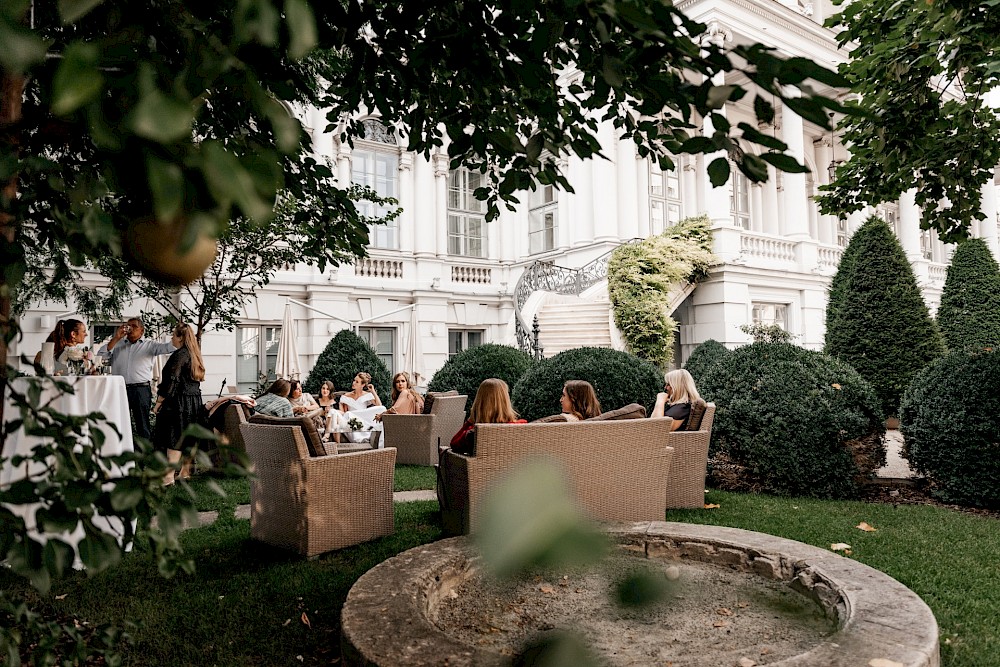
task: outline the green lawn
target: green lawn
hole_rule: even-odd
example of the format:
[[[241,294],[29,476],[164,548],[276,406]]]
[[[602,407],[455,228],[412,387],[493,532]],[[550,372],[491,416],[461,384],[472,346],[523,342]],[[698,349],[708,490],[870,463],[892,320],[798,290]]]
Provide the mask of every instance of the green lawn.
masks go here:
[[[352,583],[369,568],[402,550],[440,538],[435,501],[397,504],[395,535],[309,560],[249,540],[249,522],[234,520],[228,511],[213,525],[184,532],[183,547],[196,559],[197,574],[168,581],[159,577],[151,557],[140,550],[126,558],[121,568],[90,578],[78,575],[59,583],[40,602],[59,612],[95,623],[133,621],[133,645],[126,651],[126,665],[295,665],[326,664],[337,655],[339,611]],[[850,543],[856,559],[890,574],[921,595],[934,611],[941,628],[943,666],[948,667],[993,667],[999,663],[1000,579],[993,571],[1000,560],[1000,524],[995,520],[927,506],[898,506],[743,495],[712,491],[706,501],[721,504],[719,509],[668,512],[667,520],[732,526],[774,534],[826,548],[836,541]],[[26,590],[5,570],[0,570],[0,588]],[[397,481],[412,474],[415,479],[429,479],[428,468],[397,472]],[[868,534],[855,527],[863,520],[878,529]],[[237,482],[224,482],[235,485],[234,495],[246,492]]]

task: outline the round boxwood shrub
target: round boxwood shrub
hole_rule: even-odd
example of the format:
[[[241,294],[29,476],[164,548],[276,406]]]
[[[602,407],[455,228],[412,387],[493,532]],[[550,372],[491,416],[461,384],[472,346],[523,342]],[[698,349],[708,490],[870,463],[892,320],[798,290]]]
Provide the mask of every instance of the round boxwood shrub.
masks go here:
[[[347,328],[338,332],[321,353],[303,385],[303,391],[311,393],[318,398],[320,385],[326,380],[332,380],[337,391],[350,390],[353,379],[358,372],[365,372],[369,373],[383,403],[388,404],[391,393],[391,375],[389,369],[368,343]]]
[[[717,361],[730,353],[730,350],[714,339],[709,339],[696,347],[687,360],[684,367],[692,376],[697,383]]]
[[[628,353],[605,348],[583,347],[565,351],[538,363],[523,375],[513,390],[512,398],[515,407],[523,418],[529,421],[560,412],[559,400],[564,382],[572,379],[589,381],[594,388],[604,411],[620,408],[631,403],[639,403],[645,406],[648,412],[652,409],[657,392],[661,391],[664,383],[662,372],[653,364]]]
[[[987,507],[1000,507],[1000,391],[1000,353],[993,352],[974,354],[955,352],[933,363],[918,374],[904,395],[900,410],[901,430],[905,440],[904,454],[913,469],[925,475],[934,485],[936,494],[948,502]]]
[[[436,372],[428,385],[428,391],[441,391],[456,390],[461,394],[467,395],[467,412],[471,409],[472,401],[481,382],[488,378],[498,378],[504,380],[512,389],[521,377],[534,363],[530,355],[514,347],[495,344],[483,344],[465,350],[451,358]]]
[[[837,359],[787,343],[755,343],[733,351],[713,365],[698,387],[706,400],[714,401],[717,407],[712,440],[712,483],[727,489],[830,498],[856,497],[860,485],[885,463],[884,418],[874,389],[853,368]]]

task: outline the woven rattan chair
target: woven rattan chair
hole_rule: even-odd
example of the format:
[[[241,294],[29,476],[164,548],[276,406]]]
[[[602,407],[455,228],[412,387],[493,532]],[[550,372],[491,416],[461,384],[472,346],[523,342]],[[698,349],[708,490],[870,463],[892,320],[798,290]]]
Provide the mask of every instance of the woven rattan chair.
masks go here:
[[[310,456],[301,428],[294,426],[274,426],[249,423],[241,426],[254,477],[251,481],[251,538],[292,550],[309,557],[391,534],[394,530],[393,492],[395,449],[387,449],[314,457]]]
[[[465,418],[466,395],[436,396],[430,414],[410,415],[382,414],[383,432],[382,439],[385,446],[397,448],[397,462],[401,464],[424,465],[437,465],[439,444],[448,445],[453,437],[461,428]]]
[[[530,458],[545,455],[557,461],[565,471],[571,492],[587,514],[595,520],[621,522],[663,520],[665,516],[666,487],[673,452],[666,444],[670,434],[671,419],[660,418],[633,420],[512,425],[484,424],[476,426],[476,455],[468,456],[447,449],[441,460],[438,491],[444,529],[449,534],[473,533],[479,528],[484,497],[493,485],[516,466]]]
[[[708,402],[704,408],[704,413],[701,417],[698,430],[690,431],[673,431],[666,442],[675,450],[667,486],[667,508],[702,508],[704,504],[705,483],[709,446],[716,405]]]

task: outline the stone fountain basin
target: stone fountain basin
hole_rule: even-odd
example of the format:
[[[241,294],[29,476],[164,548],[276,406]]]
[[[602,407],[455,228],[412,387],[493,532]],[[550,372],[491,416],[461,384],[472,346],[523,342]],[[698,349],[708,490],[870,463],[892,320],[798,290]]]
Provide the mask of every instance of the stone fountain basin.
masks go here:
[[[914,592],[882,572],[832,552],[795,541],[739,529],[665,522],[643,522],[607,528],[621,551],[656,564],[701,565],[727,569],[782,584],[815,604],[835,629],[820,636],[800,653],[788,656],[748,656],[759,664],[791,667],[939,667],[938,626],[929,608]],[[421,665],[477,666],[512,664],[509,654],[467,642],[439,626],[439,611],[463,585],[480,575],[479,559],[469,540],[461,536],[414,548],[380,564],[361,577],[351,589],[342,612],[342,649],[344,665],[377,665],[381,667]],[[650,644],[667,641],[659,631],[635,639]],[[734,662],[728,653],[723,664]]]

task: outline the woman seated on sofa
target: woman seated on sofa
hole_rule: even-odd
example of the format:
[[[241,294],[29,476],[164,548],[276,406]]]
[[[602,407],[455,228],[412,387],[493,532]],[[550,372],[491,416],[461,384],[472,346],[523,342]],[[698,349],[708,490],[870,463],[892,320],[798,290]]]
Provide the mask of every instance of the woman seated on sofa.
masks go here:
[[[293,415],[304,415],[319,410],[319,406],[311,394],[303,392],[301,383],[297,380],[290,380],[290,392],[288,398],[293,410]]]
[[[560,401],[562,414],[568,422],[580,421],[601,415],[601,406],[594,389],[589,382],[581,380],[569,380],[564,385]]]
[[[375,421],[381,421],[382,414],[399,414],[409,415],[422,413],[424,406],[424,397],[415,390],[409,375],[405,372],[399,372],[394,376],[391,394],[392,406],[383,413],[375,416]]]
[[[480,384],[470,410],[468,419],[452,439],[450,445],[453,451],[463,454],[472,454],[475,450],[474,429],[477,424],[486,423],[502,424],[507,423],[526,423],[525,419],[520,419],[511,402],[508,386],[502,379],[490,378],[485,380]]]
[[[687,425],[692,403],[701,400],[694,381],[688,370],[683,369],[676,369],[666,373],[664,392],[658,393],[651,417],[669,417],[673,418],[672,431],[685,430]]]
[[[293,416],[292,406],[287,397],[289,395],[291,387],[289,381],[282,379],[278,379],[273,382],[265,393],[255,399],[256,403],[255,409],[257,413],[278,417],[289,418]]]

